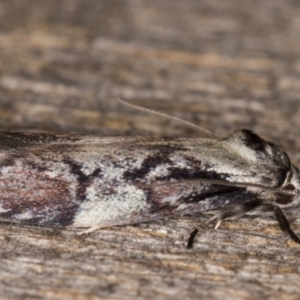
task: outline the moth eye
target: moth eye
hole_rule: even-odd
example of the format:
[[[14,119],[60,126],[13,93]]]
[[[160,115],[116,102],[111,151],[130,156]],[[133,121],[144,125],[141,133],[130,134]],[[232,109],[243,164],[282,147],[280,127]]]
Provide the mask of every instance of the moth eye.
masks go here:
[[[281,194],[283,195],[277,195],[275,202],[279,204],[286,205],[292,202],[292,201],[294,197],[295,196],[289,195],[285,195]]]
[[[291,190],[295,190],[295,186],[293,184],[289,184],[285,186],[284,189]]]
[[[294,198],[294,196],[292,195],[278,194],[276,197],[276,198],[275,202],[279,204],[286,205],[292,202]],[[289,184],[284,187],[285,190],[295,190],[295,189],[294,185],[290,184]]]

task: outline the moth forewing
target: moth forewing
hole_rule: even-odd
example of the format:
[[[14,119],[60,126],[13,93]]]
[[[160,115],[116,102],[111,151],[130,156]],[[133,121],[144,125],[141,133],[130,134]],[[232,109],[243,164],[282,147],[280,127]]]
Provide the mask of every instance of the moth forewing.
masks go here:
[[[197,214],[211,210],[215,211],[219,220],[238,217],[251,210],[265,203],[283,207],[297,204],[299,200],[298,193],[300,186],[298,169],[292,165],[286,153],[275,145],[262,139],[249,130],[241,130],[233,133],[227,138],[204,138],[122,137],[109,137],[38,134],[26,133],[0,133],[0,220],[28,224],[55,226],[102,227],[137,223],[186,214]]]

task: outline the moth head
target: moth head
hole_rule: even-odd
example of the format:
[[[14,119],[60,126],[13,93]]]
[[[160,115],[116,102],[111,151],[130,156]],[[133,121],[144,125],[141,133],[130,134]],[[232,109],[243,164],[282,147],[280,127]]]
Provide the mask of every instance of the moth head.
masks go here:
[[[280,193],[276,194],[275,204],[280,207],[294,206],[298,204],[300,201],[300,173],[297,167],[291,165],[290,171],[287,174],[286,180],[285,181],[281,189],[283,193]]]
[[[236,131],[226,140],[226,144],[232,149],[247,160],[253,162],[252,169],[256,171],[254,167],[258,165],[257,172],[265,171],[260,178],[266,180],[265,185],[269,185],[278,186],[278,192],[272,193],[274,196],[274,205],[281,207],[293,206],[300,203],[300,175],[299,171],[295,166],[291,165],[288,155],[279,147],[272,143],[261,138],[250,130],[245,129]]]
[[[274,171],[276,169],[284,171],[281,172],[283,177],[282,180],[284,180],[285,176],[285,172],[290,169],[290,161],[288,155],[279,147],[271,142],[265,140],[250,130],[246,129],[241,129],[243,130],[238,130],[232,133],[226,141],[227,146],[234,150],[238,155],[244,157],[248,161],[250,161],[260,166],[263,165],[267,168],[271,167]]]

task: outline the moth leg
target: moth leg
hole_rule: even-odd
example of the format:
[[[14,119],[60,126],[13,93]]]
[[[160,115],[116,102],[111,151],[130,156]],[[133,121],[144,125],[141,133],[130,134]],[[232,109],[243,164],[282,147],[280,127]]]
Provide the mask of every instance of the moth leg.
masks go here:
[[[196,236],[199,231],[198,229],[194,229],[192,233],[191,231],[190,237],[189,239],[186,247],[188,248],[186,249],[191,249],[193,247],[194,241],[194,240]]]
[[[232,205],[225,207],[220,210],[215,211],[215,215],[207,221],[209,222],[207,223],[213,222],[211,221],[217,220],[217,225],[216,223],[215,229],[217,229],[220,225],[223,220],[230,219],[236,219],[242,216],[248,212],[254,209],[262,204],[262,200],[257,198],[243,203],[232,206]]]
[[[218,229],[221,224],[222,220],[218,220],[214,228],[216,231]]]
[[[292,239],[297,243],[300,244],[300,239],[294,232],[290,227],[289,223],[287,219],[284,214],[280,208],[276,206],[275,208],[274,206],[274,212],[280,227],[282,231],[283,231],[287,232]]]
[[[76,234],[80,235],[83,235],[88,234],[97,230],[101,228],[100,226],[92,226],[94,227],[90,227],[85,230],[81,231],[78,233]]]

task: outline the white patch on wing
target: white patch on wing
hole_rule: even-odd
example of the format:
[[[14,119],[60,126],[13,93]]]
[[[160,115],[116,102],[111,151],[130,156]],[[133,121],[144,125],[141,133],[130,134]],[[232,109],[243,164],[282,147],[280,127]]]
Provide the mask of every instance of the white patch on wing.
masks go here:
[[[85,202],[81,204],[80,208],[74,220],[73,225],[74,226],[90,227],[91,226],[104,225],[115,220],[123,218],[129,220],[132,214],[137,214],[141,210],[145,210],[148,206],[145,193],[142,190],[130,185],[116,187],[113,194],[105,195],[93,186],[89,187],[87,190],[87,198]]]
[[[170,156],[171,161],[172,159],[173,165],[171,166],[175,167],[189,169],[191,169],[191,167],[187,160],[181,155],[176,153],[174,153],[173,155],[172,153],[172,156]]]
[[[24,220],[33,218],[32,212],[27,211],[27,212],[21,214],[15,215],[15,218],[19,220]]]
[[[150,181],[157,178],[158,177],[164,177],[169,175],[170,173],[169,169],[167,168],[171,166],[168,164],[162,164],[157,166],[155,167],[157,168],[152,169],[148,174],[146,178],[146,179]]]
[[[4,213],[10,211],[10,209],[4,209],[1,205],[0,208],[0,213]]]

